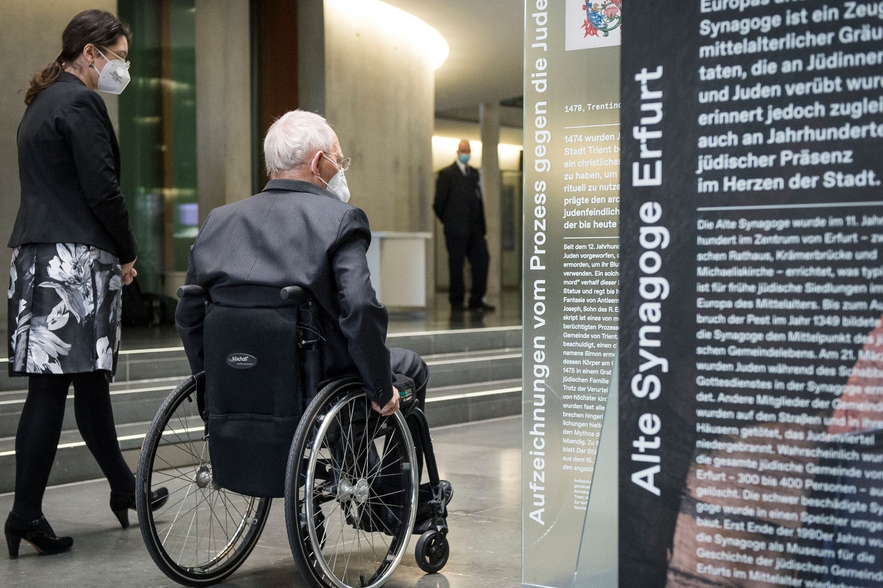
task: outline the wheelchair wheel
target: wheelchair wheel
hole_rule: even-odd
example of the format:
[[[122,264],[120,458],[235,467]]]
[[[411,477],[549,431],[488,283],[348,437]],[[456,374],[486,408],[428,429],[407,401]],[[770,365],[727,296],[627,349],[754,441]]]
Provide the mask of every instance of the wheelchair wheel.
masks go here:
[[[417,543],[415,550],[415,557],[419,567],[424,571],[428,573],[436,573],[442,569],[447,562],[449,555],[449,544],[445,535],[433,529],[423,533]]]
[[[142,448],[136,479],[136,505],[141,531],[148,551],[156,564],[170,579],[187,586],[205,586],[219,582],[235,571],[251,553],[266,523],[272,499],[246,496],[224,490],[213,482],[204,422],[198,409],[196,377],[191,377],[171,393],[162,404],[148,431]],[[167,504],[152,512],[147,498],[151,489],[166,487],[170,495]]]
[[[387,581],[405,553],[414,524],[418,487],[418,470],[413,442],[404,416],[400,413],[384,418],[371,409],[358,381],[347,380],[331,383],[316,395],[303,415],[293,441],[286,474],[286,522],[291,550],[305,580],[312,588],[377,588]]]

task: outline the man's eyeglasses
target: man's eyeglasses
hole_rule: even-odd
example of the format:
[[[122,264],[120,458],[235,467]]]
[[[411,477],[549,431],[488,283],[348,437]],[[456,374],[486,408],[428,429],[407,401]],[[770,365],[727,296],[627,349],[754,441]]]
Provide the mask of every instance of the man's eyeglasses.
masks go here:
[[[323,153],[323,157],[337,164],[341,170],[345,172],[350,166],[351,162],[351,158],[347,157],[337,157],[336,155],[334,159],[332,159]]]

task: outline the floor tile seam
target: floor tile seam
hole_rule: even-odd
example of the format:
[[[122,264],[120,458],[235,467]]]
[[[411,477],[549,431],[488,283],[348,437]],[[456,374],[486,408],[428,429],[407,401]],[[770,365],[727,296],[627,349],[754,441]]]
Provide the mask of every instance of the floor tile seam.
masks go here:
[[[439,573],[446,577],[474,578],[475,579],[500,581],[500,577],[496,575],[483,575],[479,573],[461,572],[449,571],[446,569]],[[526,586],[517,580],[505,580],[505,584],[496,583],[494,584],[495,588],[499,588],[509,586],[508,582],[514,582],[510,585],[516,588]],[[518,555],[520,559],[521,554],[519,551]],[[520,569],[518,574],[520,577]]]
[[[448,425],[436,426],[432,427],[432,431],[437,431],[466,426],[475,425],[478,423],[486,423],[488,424],[500,421],[521,419],[521,415],[505,415],[507,416],[496,417],[474,421],[458,423],[453,423]],[[443,440],[439,440],[439,442],[443,442]],[[519,445],[518,449],[520,449]]]
[[[450,525],[455,525],[456,522],[460,520],[469,519],[476,521],[479,519],[486,520],[490,522],[504,521],[510,523],[516,523],[520,525],[522,521],[522,517],[500,516],[490,516],[482,513],[482,511],[460,513],[453,511],[449,511],[448,520]],[[479,524],[481,523],[474,522],[470,524]],[[520,503],[518,505],[520,509]]]
[[[455,497],[450,504],[452,513],[473,516],[488,516],[489,513],[497,512],[516,507],[520,509],[523,500],[512,498],[505,500],[499,500],[492,506],[488,506],[474,510],[462,509],[458,507],[458,502]],[[493,518],[510,518],[508,517],[498,517]],[[455,475],[450,477],[456,479]]]

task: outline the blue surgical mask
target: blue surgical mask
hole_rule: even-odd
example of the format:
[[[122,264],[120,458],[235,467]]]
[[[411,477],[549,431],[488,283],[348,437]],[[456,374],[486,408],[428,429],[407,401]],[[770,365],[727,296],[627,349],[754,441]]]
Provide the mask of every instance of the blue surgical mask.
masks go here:
[[[458,156],[459,161],[464,164],[468,164],[469,160],[470,160],[471,154],[467,153],[459,153]]]

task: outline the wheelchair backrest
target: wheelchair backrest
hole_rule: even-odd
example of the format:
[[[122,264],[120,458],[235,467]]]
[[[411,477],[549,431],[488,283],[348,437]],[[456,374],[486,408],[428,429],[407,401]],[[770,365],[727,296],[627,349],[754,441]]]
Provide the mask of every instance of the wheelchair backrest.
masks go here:
[[[224,488],[251,496],[280,497],[284,495],[284,475],[289,449],[304,406],[304,375],[299,315],[310,302],[308,293],[283,300],[279,288],[249,285],[214,289],[210,293],[211,302],[207,303],[204,327],[205,399],[208,416],[209,448],[212,460],[214,480]]]

